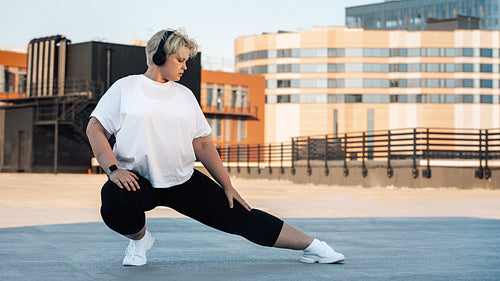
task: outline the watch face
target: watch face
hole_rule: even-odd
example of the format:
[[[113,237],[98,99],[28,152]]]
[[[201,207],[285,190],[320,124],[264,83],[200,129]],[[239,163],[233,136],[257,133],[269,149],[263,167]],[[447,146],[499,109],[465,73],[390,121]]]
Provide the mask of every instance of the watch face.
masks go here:
[[[113,172],[117,170],[118,170],[118,169],[117,165],[111,165],[109,168],[110,171]]]

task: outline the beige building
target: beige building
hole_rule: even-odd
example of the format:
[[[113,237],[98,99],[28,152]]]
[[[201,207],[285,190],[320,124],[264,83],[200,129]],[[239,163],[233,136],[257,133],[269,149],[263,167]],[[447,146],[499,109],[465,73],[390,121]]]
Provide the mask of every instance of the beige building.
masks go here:
[[[381,31],[357,29],[346,29],[342,27],[319,27],[309,30],[238,37],[235,42],[236,71],[241,73],[262,74],[266,77],[265,142],[287,141],[293,136],[297,136],[420,127],[469,128],[480,129],[500,127],[500,110],[499,99],[500,31],[470,30],[442,31]]]

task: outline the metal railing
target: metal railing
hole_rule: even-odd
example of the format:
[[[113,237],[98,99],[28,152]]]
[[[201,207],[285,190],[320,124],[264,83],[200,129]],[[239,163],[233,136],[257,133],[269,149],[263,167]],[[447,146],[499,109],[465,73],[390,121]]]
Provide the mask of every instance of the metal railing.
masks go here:
[[[221,158],[230,171],[231,167],[236,167],[239,171],[243,168],[259,167],[258,172],[263,168],[267,168],[271,174],[273,167],[278,167],[283,174],[284,167],[290,167],[293,174],[297,164],[306,165],[308,173],[312,174],[312,160],[317,166],[319,161],[324,164],[325,175],[329,174],[329,162],[337,160],[343,162],[344,175],[348,177],[350,166],[356,163],[361,165],[362,175],[366,177],[368,170],[367,161],[382,163],[387,166],[387,176],[391,178],[394,174],[394,163],[406,163],[412,167],[413,178],[417,178],[419,174],[418,166],[426,166],[421,175],[427,178],[431,178],[431,161],[438,160],[457,160],[468,161],[477,168],[475,177],[488,179],[492,176],[488,161],[500,159],[500,129],[483,129],[479,130],[469,129],[423,128],[347,133],[335,136],[331,135],[296,137],[292,138],[291,142],[265,145],[232,145],[218,148]]]

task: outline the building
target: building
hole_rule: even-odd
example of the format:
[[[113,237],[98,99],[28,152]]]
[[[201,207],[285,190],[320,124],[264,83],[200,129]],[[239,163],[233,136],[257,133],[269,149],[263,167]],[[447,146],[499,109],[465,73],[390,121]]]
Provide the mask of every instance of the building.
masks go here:
[[[0,51],[0,99],[21,98],[25,97],[26,91],[26,74],[27,76],[26,67],[26,54],[14,52],[4,51]]]
[[[500,0],[404,0],[400,1],[388,1],[367,5],[350,7],[346,8],[346,25],[350,28],[361,28],[369,30],[427,30],[427,21],[429,18],[438,19],[444,19],[455,18],[460,15],[480,18],[480,28],[486,30],[500,30],[500,12],[499,8],[500,4]]]
[[[144,73],[146,69],[146,59],[144,47],[98,42],[88,42],[73,44],[62,35],[33,39],[28,46],[28,53],[22,66],[27,69],[26,80],[26,98],[10,99],[0,106],[0,145],[3,149],[0,154],[0,171],[13,172],[86,172],[90,168],[92,153],[85,132],[86,125],[91,112],[108,87],[117,80],[127,75]],[[180,82],[192,90],[199,101],[200,93],[200,55],[188,62],[188,68]]]
[[[260,75],[255,75],[202,70],[201,75],[201,108],[207,118],[212,129],[212,138],[217,146],[221,146],[235,144],[251,144],[264,142],[264,132],[265,78]]]
[[[266,80],[265,131],[265,142],[289,141],[290,137],[324,134],[421,127],[470,128],[500,128],[499,84],[500,44],[500,31],[472,30],[438,31],[415,31],[399,30],[391,31],[352,29],[340,27],[318,27],[313,29],[296,32],[283,32],[239,37],[235,41],[236,72],[242,73],[263,74]]]

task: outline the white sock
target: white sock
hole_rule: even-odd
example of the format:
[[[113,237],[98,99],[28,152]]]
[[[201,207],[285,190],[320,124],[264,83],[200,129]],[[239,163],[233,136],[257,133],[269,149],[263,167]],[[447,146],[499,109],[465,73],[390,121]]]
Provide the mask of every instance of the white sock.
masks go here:
[[[319,248],[321,247],[321,241],[317,240],[319,239],[314,239],[310,245],[302,251],[309,252],[314,252]]]

